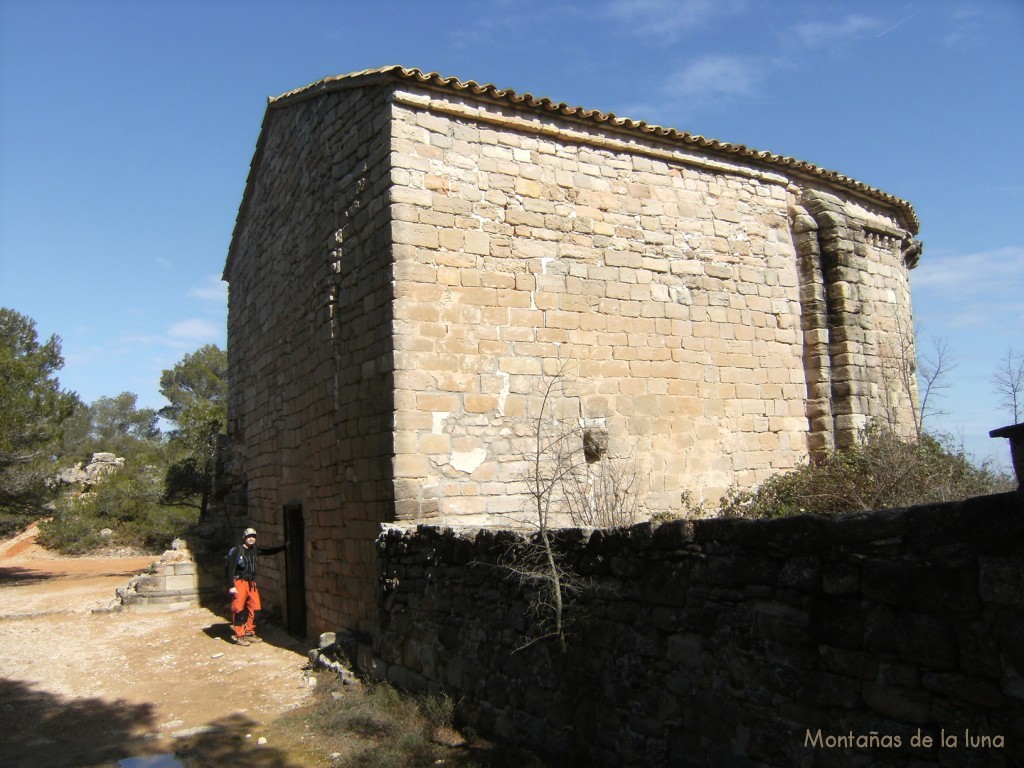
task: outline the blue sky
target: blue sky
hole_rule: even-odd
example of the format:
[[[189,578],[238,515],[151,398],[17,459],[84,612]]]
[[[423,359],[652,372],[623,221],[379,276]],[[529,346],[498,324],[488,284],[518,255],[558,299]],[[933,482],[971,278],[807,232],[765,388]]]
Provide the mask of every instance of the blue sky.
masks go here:
[[[1024,119],[1024,1],[866,0],[855,2],[764,0],[536,0],[452,2],[347,2],[0,0],[0,303],[34,318],[41,336],[60,335],[66,363],[58,377],[87,401],[132,390],[142,406],[161,407],[159,373],[207,342],[225,346],[226,299],[220,276],[267,97],[334,75],[395,63],[470,79],[807,160],[911,201],[921,218],[924,255],[911,280],[922,349],[933,339],[946,340],[955,366],[931,426],[956,434],[974,455],[1006,458],[1005,442],[989,440],[986,431],[1011,421],[989,382],[998,361],[1010,347],[1024,349],[1024,158],[1018,146]]]

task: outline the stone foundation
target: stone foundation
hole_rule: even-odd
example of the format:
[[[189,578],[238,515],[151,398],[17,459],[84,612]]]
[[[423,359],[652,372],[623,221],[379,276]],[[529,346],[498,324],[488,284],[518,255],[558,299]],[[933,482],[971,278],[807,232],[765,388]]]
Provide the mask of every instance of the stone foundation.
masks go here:
[[[137,611],[155,610],[160,611],[199,606],[202,595],[210,593],[210,589],[201,587],[201,576],[205,577],[210,569],[200,566],[182,540],[176,540],[171,549],[165,552],[159,561],[153,563],[147,571],[132,578],[126,586],[117,589],[117,595],[122,607]],[[210,583],[207,579],[203,577],[203,583]],[[224,579],[220,576],[218,583]]]

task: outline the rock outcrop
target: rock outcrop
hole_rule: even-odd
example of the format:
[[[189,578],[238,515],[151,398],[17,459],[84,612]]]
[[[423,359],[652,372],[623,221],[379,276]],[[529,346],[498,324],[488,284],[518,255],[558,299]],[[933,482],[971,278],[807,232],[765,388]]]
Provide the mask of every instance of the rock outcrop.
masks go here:
[[[109,452],[97,452],[92,455],[92,459],[87,464],[77,463],[72,468],[60,470],[55,477],[57,484],[68,485],[78,485],[82,491],[88,491],[92,486],[105,477],[122,469],[126,459]]]

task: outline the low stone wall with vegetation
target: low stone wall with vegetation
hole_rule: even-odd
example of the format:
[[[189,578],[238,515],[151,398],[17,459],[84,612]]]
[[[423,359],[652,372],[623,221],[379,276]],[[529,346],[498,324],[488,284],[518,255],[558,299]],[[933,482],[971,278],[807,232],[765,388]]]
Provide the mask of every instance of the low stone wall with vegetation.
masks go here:
[[[374,674],[411,690],[445,691],[456,700],[462,721],[481,730],[586,764],[644,766],[1011,766],[1024,764],[1024,503],[1018,494],[1002,494],[956,503],[824,518],[807,516],[770,520],[721,519],[636,525],[630,529],[558,532],[565,567],[586,580],[587,589],[566,607],[566,651],[552,637],[527,643],[536,622],[531,615],[532,592],[508,568],[510,553],[529,551],[519,534],[487,530],[468,532],[426,527],[386,531],[378,541],[382,582],[374,657]]]

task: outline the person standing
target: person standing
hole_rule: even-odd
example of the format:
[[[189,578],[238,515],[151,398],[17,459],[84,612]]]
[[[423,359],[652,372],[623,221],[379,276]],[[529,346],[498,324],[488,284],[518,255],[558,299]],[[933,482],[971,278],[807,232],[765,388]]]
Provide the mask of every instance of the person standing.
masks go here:
[[[262,642],[255,633],[255,613],[261,609],[259,593],[256,584],[258,555],[272,555],[284,551],[285,545],[274,547],[260,547],[256,545],[257,533],[254,528],[248,528],[244,531],[242,544],[231,548],[227,556],[226,568],[231,605],[233,634],[230,641],[247,647],[251,642]]]

